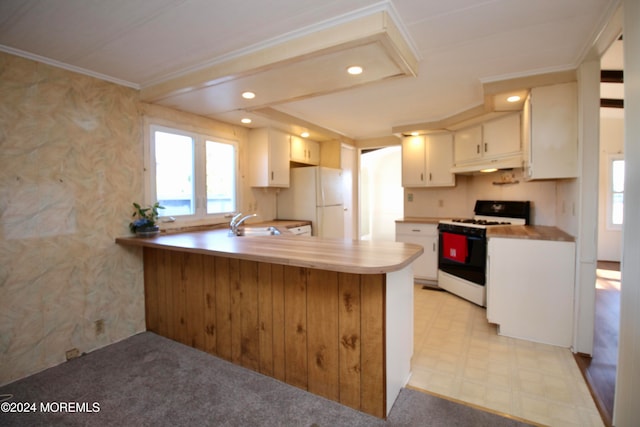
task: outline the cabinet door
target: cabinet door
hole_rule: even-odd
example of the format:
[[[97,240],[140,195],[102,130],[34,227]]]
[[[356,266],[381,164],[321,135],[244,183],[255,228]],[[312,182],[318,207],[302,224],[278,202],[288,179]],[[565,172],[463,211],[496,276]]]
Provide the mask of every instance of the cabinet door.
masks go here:
[[[268,162],[269,166],[268,171],[268,181],[270,186],[289,186],[289,172],[290,150],[290,145],[289,136],[285,133],[273,130],[270,130],[269,134],[268,153]]]
[[[290,160],[294,162],[313,165],[318,165],[320,162],[320,148],[318,142],[304,139],[300,137],[292,135],[290,138]]]
[[[320,165],[320,144],[315,141],[307,140],[307,160],[308,164],[313,165]]]
[[[482,156],[481,148],[482,138],[482,126],[480,125],[475,126],[460,130],[455,132],[454,137],[454,160],[456,165],[479,160]]]
[[[484,157],[488,157],[495,158],[508,155],[521,153],[521,140],[520,113],[505,116],[485,123],[483,129],[483,145],[481,148]]]
[[[527,144],[526,151],[528,168],[526,174],[528,179],[552,179],[577,177],[578,167],[578,126],[577,103],[577,86],[575,82],[534,88],[532,88],[528,105],[525,103],[525,116],[523,120],[526,125],[524,132]]]
[[[426,136],[427,164],[426,170],[428,174],[428,186],[455,186],[455,176],[451,171],[453,164],[453,135],[449,133],[443,133],[441,134],[434,134]]]
[[[426,182],[426,151],[425,138],[422,136],[403,137],[402,144],[402,183],[403,187],[416,187],[425,186]]]
[[[290,136],[290,159],[291,161],[303,163],[306,162],[306,145],[305,140],[300,137],[294,136]]]
[[[400,242],[416,244],[424,247],[424,252],[414,261],[413,265],[414,275],[416,279],[431,280],[433,281],[437,280],[438,243],[437,226],[434,224],[423,224],[403,223],[396,225],[396,241]]]

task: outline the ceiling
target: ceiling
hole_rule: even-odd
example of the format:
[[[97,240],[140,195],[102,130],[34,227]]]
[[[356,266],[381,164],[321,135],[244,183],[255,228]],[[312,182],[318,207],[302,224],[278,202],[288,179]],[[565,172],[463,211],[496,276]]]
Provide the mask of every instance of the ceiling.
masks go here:
[[[442,120],[484,104],[486,83],[575,69],[588,53],[620,1],[616,0],[277,0],[266,1],[156,0],[117,0],[103,1],[71,0],[1,0],[0,5],[0,50],[46,62],[139,89],[143,100],[166,105],[240,125],[239,119],[249,116],[253,121],[249,126],[280,125],[289,129],[308,128],[318,141],[341,135],[355,140],[390,136],[395,128]],[[366,71],[352,80],[341,72],[354,61],[363,62]],[[253,101],[242,100],[238,93],[248,88],[257,94]]]

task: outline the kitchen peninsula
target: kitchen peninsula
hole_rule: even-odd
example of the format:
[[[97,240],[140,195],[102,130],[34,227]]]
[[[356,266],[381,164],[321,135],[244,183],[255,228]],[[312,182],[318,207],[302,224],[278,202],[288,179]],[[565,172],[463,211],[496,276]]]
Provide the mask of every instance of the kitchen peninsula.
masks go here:
[[[146,325],[148,330],[356,409],[383,418],[388,414],[400,390],[408,382],[413,344],[413,276],[411,263],[423,252],[421,246],[394,242],[357,241],[294,236],[286,233],[274,236],[229,237],[226,229],[161,235],[151,238],[122,237],[116,239],[117,244],[143,247]]]

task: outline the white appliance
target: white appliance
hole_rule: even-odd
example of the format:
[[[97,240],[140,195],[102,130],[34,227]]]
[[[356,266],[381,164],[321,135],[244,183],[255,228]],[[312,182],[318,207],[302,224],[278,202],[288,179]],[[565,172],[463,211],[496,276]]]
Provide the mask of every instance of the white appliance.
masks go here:
[[[471,219],[461,219],[443,220],[439,222],[438,286],[441,288],[481,306],[486,306],[486,293],[487,245],[486,230],[490,227],[510,224],[515,225],[524,225],[529,224],[530,216],[530,201],[501,201],[477,200],[474,208],[475,216]]]
[[[308,220],[312,222],[312,232],[314,236],[333,238],[344,238],[344,215],[342,185],[342,170],[324,167],[301,167],[290,169],[290,188],[281,189],[277,197],[277,219]]]

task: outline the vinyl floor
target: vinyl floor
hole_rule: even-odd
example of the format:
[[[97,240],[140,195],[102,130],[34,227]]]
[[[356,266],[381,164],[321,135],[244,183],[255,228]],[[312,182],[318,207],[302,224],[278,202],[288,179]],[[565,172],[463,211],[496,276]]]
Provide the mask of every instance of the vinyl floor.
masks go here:
[[[414,351],[412,366],[412,375],[409,385],[439,395],[543,425],[554,426],[604,426],[603,421],[570,349],[526,341],[498,335],[496,326],[488,323],[485,309],[444,291],[426,289],[416,284],[415,294]]]

